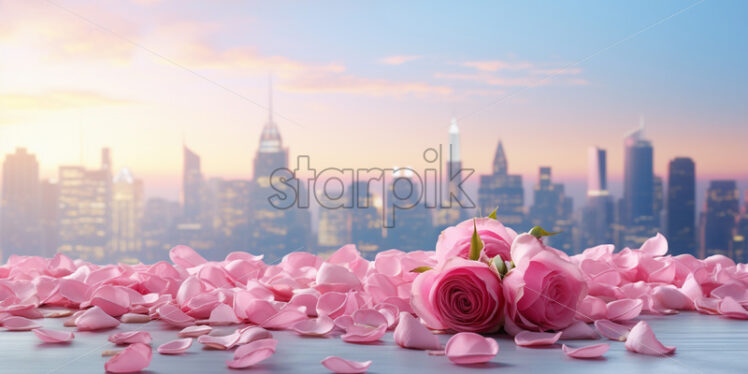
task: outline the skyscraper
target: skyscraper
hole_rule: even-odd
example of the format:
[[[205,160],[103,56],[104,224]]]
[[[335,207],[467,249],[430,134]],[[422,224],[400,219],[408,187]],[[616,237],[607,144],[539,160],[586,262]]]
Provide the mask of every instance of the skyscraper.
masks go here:
[[[459,130],[456,119],[453,118],[449,127],[448,158],[445,166],[447,171],[446,180],[446,190],[442,192],[441,205],[434,212],[434,226],[440,230],[458,223],[467,217],[467,209],[469,209],[467,196],[463,196],[460,184],[462,180],[462,165],[460,153],[460,137]]]
[[[295,193],[284,183],[280,183],[282,176],[272,175],[277,169],[288,169],[288,150],[283,147],[282,138],[278,127],[273,118],[272,95],[272,89],[269,94],[269,107],[268,120],[262,130],[258,150],[255,156],[254,163],[253,178],[250,190],[250,238],[252,250],[259,250],[275,259],[280,258],[288,252],[307,249],[310,236],[310,217],[308,208],[300,208],[296,205],[283,209],[272,205],[269,200],[271,196],[279,194],[278,187],[284,194],[291,194]],[[306,195],[302,185],[298,183],[298,195]],[[276,179],[277,183],[271,186],[271,177]],[[293,184],[294,180],[289,180],[285,182]]]
[[[219,243],[227,252],[234,251],[244,251],[249,250],[249,234],[250,226],[249,222],[250,214],[250,197],[251,181],[247,180],[228,180],[221,183],[219,192],[217,213],[219,222],[218,227]]]
[[[511,227],[517,231],[524,231],[529,228],[525,221],[524,202],[524,193],[521,175],[512,175],[508,174],[508,164],[502,143],[499,141],[495,154],[492,169],[492,174],[488,175],[482,175],[480,178],[479,197],[479,206],[483,215],[486,215],[498,207],[497,214],[497,218],[506,225]]]
[[[58,210],[59,188],[59,184],[51,180],[43,180],[40,186],[41,201],[40,212],[40,222],[42,233],[42,246],[44,257],[53,257],[59,246]]]
[[[745,202],[738,220],[732,244],[733,254],[733,258],[736,262],[745,263],[748,259],[748,189],[744,193]]]
[[[324,196],[319,209],[318,222],[318,230],[317,243],[321,250],[335,250],[346,244],[350,243],[351,239],[351,210],[343,207],[331,209],[324,206],[331,206],[339,201],[327,199]]]
[[[13,154],[7,154],[3,166],[2,191],[0,226],[0,255],[4,254],[7,256],[12,254],[31,255],[42,255],[41,227],[39,222],[40,212],[40,195],[39,166],[35,155],[31,154],[24,148],[17,148]]]
[[[614,202],[608,191],[607,178],[607,169],[606,150],[596,147],[590,147],[588,150],[588,168],[587,201],[582,211],[581,249],[588,248],[603,243],[612,243],[614,238],[613,232],[614,218]]]
[[[161,198],[149,198],[145,205],[142,227],[144,252],[144,257],[151,261],[168,260],[168,252],[173,246],[177,244],[176,237],[176,228],[181,215],[181,207],[178,201],[173,201]]]
[[[58,211],[59,251],[64,252],[68,255],[90,261],[102,262],[107,260],[107,249],[111,236],[111,176],[106,157],[102,157],[102,168],[89,170],[81,166],[60,166],[59,171],[59,207]],[[102,156],[106,156],[107,150],[102,150]]]
[[[112,226],[111,255],[114,259],[119,260],[126,258],[140,257],[142,248],[142,236],[141,225],[144,211],[143,180],[135,179],[128,168],[123,168],[113,180],[112,202],[111,206],[112,216]]]
[[[397,201],[405,206],[412,206],[407,209],[398,209],[395,214],[395,218],[392,227],[386,227],[384,231],[386,239],[387,248],[396,248],[404,251],[423,250],[432,250],[435,246],[437,234],[432,223],[431,209],[427,208],[420,200],[423,193],[423,186],[413,174],[411,169],[396,169],[393,175],[393,180],[386,190],[385,201]]]
[[[695,165],[692,159],[685,157],[679,157],[670,161],[668,171],[668,184],[666,206],[667,211],[666,216],[665,232],[669,242],[669,252],[675,255],[685,253],[696,255],[696,245],[695,224],[696,210],[695,197],[696,193],[695,186]]]
[[[374,198],[370,191],[368,182],[364,181],[360,181],[352,184],[349,189],[352,193],[353,198],[356,199],[356,203],[351,211],[351,240],[363,254],[366,258],[372,258],[381,249],[383,237],[382,219],[377,207],[374,205]]]
[[[195,223],[200,221],[201,217],[203,178],[201,170],[201,162],[200,157],[194,152],[185,146],[183,148],[183,177],[182,192],[183,220],[186,222]]]
[[[654,195],[653,148],[650,142],[644,138],[643,126],[629,133],[624,139],[624,191],[622,211],[622,216],[626,230],[623,240],[622,246],[638,247],[647,239],[655,234],[658,228],[654,210],[655,204]]]
[[[710,256],[716,254],[721,254],[730,257],[732,256],[731,243],[739,211],[739,193],[734,180],[717,180],[711,181],[707,192],[706,203],[702,225],[702,240],[701,251],[702,256]]]
[[[573,253],[573,223],[572,219],[573,203],[571,198],[566,196],[563,184],[552,182],[551,167],[539,167],[539,180],[534,190],[534,200],[529,212],[529,218],[531,226],[539,226],[549,231],[559,232],[560,233],[547,238],[546,243],[568,253]]]

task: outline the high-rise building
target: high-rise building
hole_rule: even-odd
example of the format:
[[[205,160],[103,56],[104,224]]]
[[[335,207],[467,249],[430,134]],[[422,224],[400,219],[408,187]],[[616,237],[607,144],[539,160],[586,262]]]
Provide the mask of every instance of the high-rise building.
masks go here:
[[[17,148],[13,154],[7,154],[3,165],[2,192],[0,224],[0,255],[8,256],[13,254],[24,255],[42,255],[41,228],[39,221],[40,213],[40,195],[39,166],[35,155],[31,154],[24,148]]]
[[[201,162],[200,158],[195,152],[184,146],[183,149],[183,172],[182,195],[183,217],[184,222],[195,223],[201,220],[203,177],[201,170]]]
[[[356,201],[351,211],[351,240],[357,247],[361,251],[364,256],[371,259],[378,251],[382,249],[383,233],[382,217],[375,203],[374,195],[369,191],[369,183],[365,181],[360,181],[352,184],[349,189],[353,197]]]
[[[273,261],[292,251],[304,250],[308,248],[310,236],[310,217],[308,208],[302,208],[297,205],[283,208],[273,206],[269,200],[271,196],[282,194],[295,194],[286,183],[294,183],[293,178],[282,183],[283,176],[273,174],[277,169],[288,169],[288,150],[283,148],[282,139],[279,129],[273,118],[272,99],[272,92],[270,92],[268,122],[263,126],[258,149],[254,161],[253,179],[250,190],[250,233],[251,249],[264,252],[269,260]],[[306,195],[302,185],[298,183],[298,193],[300,197]],[[271,176],[276,183],[271,184]]]
[[[467,218],[470,207],[469,202],[470,200],[468,196],[463,196],[463,190],[464,186],[460,186],[462,179],[462,165],[460,153],[460,137],[459,130],[456,119],[453,118],[449,128],[448,157],[446,164],[446,189],[441,197],[440,206],[435,210],[433,215],[434,221],[434,226],[440,231],[446,227],[454,225]]]
[[[101,168],[93,170],[86,169],[82,166],[60,166],[59,171],[59,207],[58,211],[59,251],[63,252],[70,256],[90,261],[102,262],[107,260],[107,249],[111,236],[111,187],[112,181],[109,166],[104,162]],[[104,150],[101,155],[106,156],[108,152]],[[106,157],[102,157],[102,161],[106,162]]]
[[[351,239],[351,210],[345,207],[331,208],[326,207],[333,206],[340,202],[335,199],[328,199],[323,197],[318,215],[318,225],[317,244],[320,250],[335,250],[346,244],[350,243]]]
[[[580,235],[582,250],[603,243],[613,243],[614,239],[615,205],[612,197],[609,193],[607,181],[607,155],[606,150],[596,147],[590,147],[588,150],[588,168],[587,201],[582,212],[582,219]]]
[[[738,215],[739,215],[739,192],[736,186],[736,181],[732,180],[716,180],[710,182],[707,194],[703,216],[701,229],[702,233],[701,252],[702,257],[710,256],[716,254],[721,254],[732,258],[731,244]]]
[[[559,183],[554,184],[552,180],[551,167],[539,167],[539,180],[534,190],[534,199],[533,204],[530,208],[528,216],[531,226],[539,226],[549,231],[558,232],[558,234],[549,237],[545,239],[547,244],[571,254],[574,252],[573,243],[573,222],[572,218],[573,206],[573,202],[571,198],[566,196],[564,185]]]
[[[669,243],[669,252],[674,255],[688,253],[696,256],[696,243],[695,222],[696,214],[695,165],[692,159],[685,157],[679,157],[670,161],[668,171],[668,184],[666,206],[667,211],[666,216],[665,232]]]
[[[140,260],[152,262],[168,259],[168,252],[173,246],[177,244],[176,237],[176,230],[178,222],[182,213],[180,205],[178,201],[173,201],[161,198],[151,198],[146,201],[144,212],[142,226],[144,254]]]
[[[126,258],[140,257],[142,248],[142,234],[141,227],[144,211],[143,180],[135,179],[129,169],[123,168],[113,180],[112,203],[111,201],[112,220],[111,257],[117,260],[122,260]]]
[[[395,169],[392,182],[386,189],[384,201],[397,201],[403,206],[408,206],[408,209],[398,209],[394,212],[395,218],[391,226],[384,229],[385,241],[387,248],[396,248],[404,251],[425,250],[433,250],[435,247],[437,234],[433,225],[432,210],[426,207],[420,199],[423,193],[423,187],[415,177],[411,169]]]
[[[59,189],[59,185],[56,181],[44,180],[40,186],[41,201],[40,212],[40,222],[42,233],[42,243],[43,255],[46,257],[53,257],[59,246],[58,210]]]
[[[733,239],[732,247],[733,251],[733,258],[736,262],[745,263],[748,259],[748,189],[744,193],[745,203],[740,216],[738,220]]]
[[[488,175],[482,175],[480,178],[479,197],[479,206],[482,213],[486,215],[498,207],[497,214],[497,218],[504,224],[511,227],[517,231],[526,231],[529,227],[525,221],[524,200],[524,193],[521,175],[512,175],[508,174],[508,164],[502,143],[499,141],[495,154],[492,169],[492,174]]]
[[[653,169],[653,148],[650,142],[644,138],[643,126],[628,134],[624,139],[624,191],[622,211],[623,224],[626,228],[621,245],[637,248],[647,239],[655,234],[658,229],[658,215],[656,216],[654,210],[655,204],[654,193],[655,187]]]
[[[664,223],[663,214],[664,214],[665,196],[665,191],[664,182],[662,177],[655,175],[653,179],[653,215],[655,222],[656,227],[658,231],[664,231],[663,227]]]
[[[250,214],[250,197],[251,181],[247,180],[226,180],[221,183],[219,192],[217,213],[218,219],[218,242],[220,247],[225,248],[226,252],[237,251],[249,251],[249,236],[250,226],[249,222]]]

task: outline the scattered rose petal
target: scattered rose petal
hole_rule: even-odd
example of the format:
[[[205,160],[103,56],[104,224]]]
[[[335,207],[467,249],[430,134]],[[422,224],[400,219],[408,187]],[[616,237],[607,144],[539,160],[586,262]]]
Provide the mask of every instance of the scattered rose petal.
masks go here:
[[[235,313],[234,312],[233,308],[225,304],[220,303],[212,311],[208,320],[208,324],[213,325],[226,325],[237,324],[240,322]]]
[[[745,320],[748,319],[748,311],[739,303],[733,298],[728,296],[722,299],[719,304],[719,313],[729,318]]]
[[[47,311],[43,313],[43,317],[46,318],[61,318],[71,316],[74,312],[74,311],[67,309],[63,309],[65,310],[57,310]]]
[[[151,320],[150,316],[146,315],[147,314],[131,313],[126,313],[120,317],[120,321],[123,323],[146,323],[150,321]]]
[[[568,340],[572,340],[597,339],[600,337],[593,327],[586,323],[581,321],[578,321],[573,324],[567,328],[563,330],[560,339]]]
[[[421,324],[420,321],[407,312],[400,312],[399,321],[393,335],[395,343],[404,348],[424,350],[439,350],[441,347],[438,337]]]
[[[457,364],[473,364],[484,363],[489,361],[499,353],[499,345],[493,338],[487,338],[475,333],[464,332],[453,335],[446,344],[445,353],[449,360]]]
[[[650,355],[654,355],[659,356],[672,354],[677,348],[673,346],[671,347],[665,346],[658,340],[646,321],[639,321],[631,330],[628,335],[625,345],[626,349],[632,352]]]
[[[208,347],[219,350],[227,350],[233,348],[239,340],[240,336],[238,331],[231,334],[222,336],[218,336],[204,335],[198,337],[198,342]]]
[[[274,339],[262,339],[239,347],[234,354],[234,360],[230,361],[226,361],[227,367],[235,369],[243,369],[254,365],[272,356],[275,352],[275,348],[278,342]]]
[[[54,330],[48,329],[39,328],[32,330],[37,337],[45,343],[66,343],[72,341],[74,338],[74,333],[69,331],[64,331]]]
[[[333,330],[335,326],[334,320],[327,316],[320,316],[316,318],[311,318],[298,322],[291,327],[291,329],[301,335],[312,336],[324,336]]]
[[[522,331],[514,337],[515,345],[527,347],[532,346],[536,346],[551,345],[556,343],[561,336],[563,332],[554,333],[542,332]]]
[[[610,345],[606,343],[602,343],[598,344],[581,347],[575,348],[570,347],[565,344],[562,345],[562,349],[565,354],[570,357],[580,359],[585,359],[596,358],[600,357],[606,353],[609,349]]]
[[[96,306],[86,310],[75,319],[75,325],[79,331],[86,331],[106,329],[117,327],[120,323],[119,321],[103,311],[100,307]]]
[[[372,361],[365,361],[363,362],[348,360],[335,356],[329,356],[321,361],[321,364],[334,373],[345,374],[351,374],[362,373],[366,372],[371,365]]]
[[[181,330],[177,335],[181,338],[196,338],[200,336],[209,334],[212,331],[212,327],[206,325],[202,325],[198,326],[196,325],[194,326],[189,326]]]
[[[611,302],[607,304],[607,319],[613,321],[621,321],[630,320],[639,316],[642,310],[643,302],[641,299],[622,299]]]
[[[183,338],[170,341],[161,345],[157,349],[158,353],[163,354],[170,355],[174,355],[183,353],[192,346],[193,338]]]
[[[368,343],[376,341],[382,338],[386,332],[387,328],[387,323],[374,327],[372,327],[367,325],[355,324],[347,328],[345,334],[341,336],[342,340],[349,343]]]
[[[254,341],[250,343],[242,345],[237,348],[234,353],[234,359],[238,359],[243,357],[257,350],[262,349],[271,349],[274,353],[278,344],[278,340],[270,338],[267,338]]]
[[[120,345],[132,344],[137,343],[150,344],[152,340],[150,333],[143,331],[127,331],[113,334],[108,337],[109,341],[115,344]]]
[[[137,372],[147,368],[151,361],[152,357],[152,351],[150,346],[142,343],[136,343],[131,345],[119,352],[105,363],[105,370],[114,373],[126,373]]]
[[[597,320],[594,324],[598,332],[603,336],[611,340],[620,341],[625,341],[629,333],[630,329],[627,327],[608,320]]]
[[[249,326],[238,330],[240,337],[236,344],[239,345],[250,343],[257,340],[266,339],[272,338],[272,333],[259,326]]]
[[[30,330],[41,328],[41,326],[35,322],[31,320],[24,317],[15,316],[11,316],[6,318],[2,320],[2,324],[5,329],[9,331],[32,331]]]
[[[195,322],[194,318],[188,315],[174,305],[170,304],[165,304],[158,309],[159,319],[173,326],[182,328],[191,325]]]

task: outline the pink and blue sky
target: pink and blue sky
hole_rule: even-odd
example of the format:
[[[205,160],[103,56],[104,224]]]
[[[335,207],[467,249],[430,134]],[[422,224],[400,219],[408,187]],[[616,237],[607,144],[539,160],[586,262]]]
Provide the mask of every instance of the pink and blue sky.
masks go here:
[[[276,118],[291,155],[309,154],[314,167],[390,167],[397,164],[424,168],[422,150],[445,143],[451,116],[461,119],[463,165],[488,173],[497,141],[503,139],[512,172],[524,174],[528,184],[534,183],[538,165],[551,165],[558,180],[583,181],[586,170],[586,148],[594,144],[608,149],[610,177],[617,180],[622,173],[622,136],[643,118],[655,149],[655,172],[664,177],[669,159],[684,155],[695,159],[700,180],[724,177],[747,180],[748,96],[746,3],[738,1],[666,1],[368,2],[206,1],[166,0],[96,1],[50,0],[16,1],[0,0],[0,152],[4,154],[24,145],[39,157],[43,177],[54,177],[59,164],[97,164],[99,147],[112,147],[115,167],[127,166],[146,183],[146,194],[178,197],[183,133],[189,146],[202,156],[205,175],[249,179],[260,130],[267,118],[267,74],[274,75]]]

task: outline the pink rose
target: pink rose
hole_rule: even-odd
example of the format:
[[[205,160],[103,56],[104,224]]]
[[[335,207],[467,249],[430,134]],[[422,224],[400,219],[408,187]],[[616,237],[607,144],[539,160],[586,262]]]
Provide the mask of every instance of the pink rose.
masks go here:
[[[447,329],[463,332],[496,332],[501,326],[504,301],[501,283],[497,273],[484,263],[465,259],[458,257],[454,257],[439,265],[438,268],[419,274],[412,285],[411,304],[415,312],[425,323],[429,328],[443,330]]]
[[[561,330],[571,325],[574,321],[578,305],[587,293],[587,287],[583,277],[576,265],[572,263],[564,253],[544,245],[542,241],[529,234],[520,234],[512,244],[511,253],[515,266],[503,279],[503,288],[507,306],[505,328],[509,333],[515,333],[521,329],[534,331]]]
[[[478,234],[484,245],[482,252],[489,258],[500,255],[503,260],[509,260],[511,244],[517,235],[514,231],[506,227],[498,221],[492,218],[483,217],[475,219]],[[439,236],[436,246],[436,258],[439,263],[443,262],[453,257],[457,257],[468,258],[470,250],[471,239],[474,231],[473,219],[469,219],[464,221],[457,225],[445,229]]]

